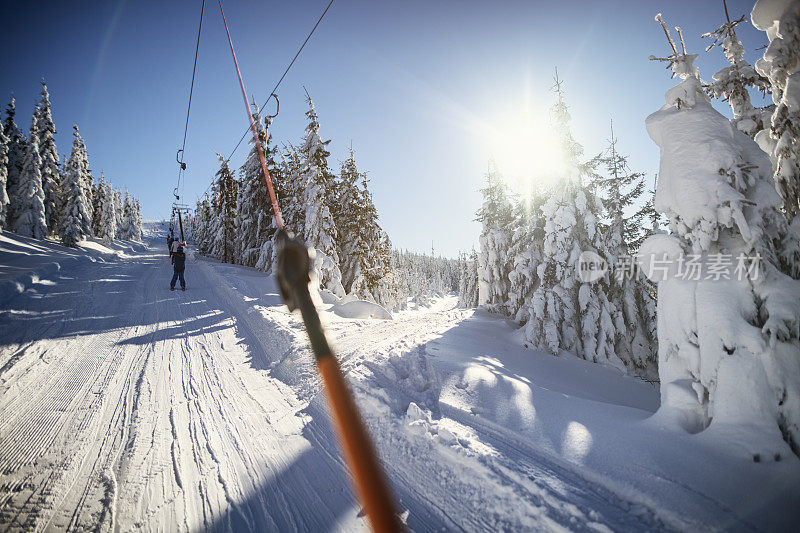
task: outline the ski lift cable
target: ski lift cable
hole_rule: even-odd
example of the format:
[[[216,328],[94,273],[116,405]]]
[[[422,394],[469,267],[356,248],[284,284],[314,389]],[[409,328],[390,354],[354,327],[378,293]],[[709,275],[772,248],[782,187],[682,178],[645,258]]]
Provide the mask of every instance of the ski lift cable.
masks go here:
[[[193,65],[192,76],[190,86],[190,91],[188,101],[183,140],[181,149],[176,154],[176,159],[179,165],[178,181],[174,193],[176,200],[180,198],[179,194],[181,190],[181,180],[186,169],[186,165],[184,161],[185,150],[193,92],[193,88],[195,80],[200,38],[202,29],[205,0],[201,1],[201,11],[196,41],[196,46]],[[180,159],[177,158],[180,154]]]
[[[390,491],[373,444],[354,399],[349,389],[338,361],[330,347],[309,290],[311,261],[310,252],[306,245],[285,230],[277,200],[271,181],[265,155],[248,100],[221,0],[218,1],[251,130],[258,153],[278,229],[275,236],[276,246],[279,252],[276,276],[282,297],[290,311],[300,311],[324,386],[339,439],[358,495],[374,531],[381,532],[400,532],[401,528]]]
[[[334,0],[330,0],[327,6],[313,27],[278,81],[270,92],[268,98],[259,109],[258,113],[260,114],[269,102],[270,99],[274,96],[276,97],[275,92],[278,88],[284,79],[306,45],[330,8]],[[244,131],[244,132],[230,154],[225,160],[229,162],[247,135],[249,128]]]
[[[271,203],[272,210],[279,230],[284,230],[284,225],[282,215],[267,166],[265,153],[259,138],[251,107],[247,99],[246,92],[235,52],[222,5],[221,0],[218,0],[235,67],[246,111],[250,124],[250,128],[255,141],[256,146],[263,172],[265,183],[267,187]]]
[[[275,93],[304,48],[330,8],[334,0],[330,1],[307,36],[303,43],[287,67],[278,81],[273,88],[264,104],[260,107],[258,113],[260,114],[269,102],[270,99],[274,97],[278,101]],[[249,126],[244,132],[226,160],[228,163],[238,149],[250,130]],[[200,199],[207,194],[211,188],[213,181],[199,197]]]

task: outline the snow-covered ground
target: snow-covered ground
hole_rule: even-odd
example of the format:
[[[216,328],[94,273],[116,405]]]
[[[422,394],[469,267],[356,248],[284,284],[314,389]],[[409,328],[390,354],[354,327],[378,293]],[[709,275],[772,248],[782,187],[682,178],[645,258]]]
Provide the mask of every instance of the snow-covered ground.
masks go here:
[[[273,280],[256,270],[213,262],[189,251],[186,292],[167,290],[171,269],[159,226],[151,225],[145,245],[88,243],[78,251],[5,233],[0,236],[0,529],[129,529],[350,530],[368,527],[354,498],[328,417],[301,321],[282,305]],[[428,307],[395,314],[391,320],[354,318],[329,303],[321,306],[323,319],[374,438],[408,524],[413,530],[701,530],[712,529],[791,530],[800,516],[800,462],[793,456],[755,462],[732,444],[660,429],[652,415],[660,401],[656,387],[570,356],[558,358],[524,349],[509,323],[480,311],[456,309],[454,297],[443,297]]]

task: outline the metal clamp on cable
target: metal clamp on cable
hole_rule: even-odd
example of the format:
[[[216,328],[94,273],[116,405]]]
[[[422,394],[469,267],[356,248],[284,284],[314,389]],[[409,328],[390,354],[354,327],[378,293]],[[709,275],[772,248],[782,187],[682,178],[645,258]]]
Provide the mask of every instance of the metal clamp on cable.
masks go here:
[[[278,251],[278,257],[276,277],[282,297],[290,311],[300,310],[304,322],[306,327],[314,354],[317,360],[327,357],[332,357],[333,353],[328,343],[317,312],[311,297],[309,290],[311,261],[308,249],[303,242],[285,230],[278,230],[275,240]]]
[[[276,277],[282,297],[290,311],[294,311],[300,308],[300,303],[297,298],[298,292],[308,292],[308,285],[310,281],[310,262],[309,251],[301,241],[285,230],[278,230],[275,240],[278,256]]]
[[[186,163],[180,160],[179,157],[182,151],[183,153],[184,151],[183,149],[179,149],[176,154],[176,161],[179,165],[180,166],[180,170],[184,170],[185,171],[187,167]]]

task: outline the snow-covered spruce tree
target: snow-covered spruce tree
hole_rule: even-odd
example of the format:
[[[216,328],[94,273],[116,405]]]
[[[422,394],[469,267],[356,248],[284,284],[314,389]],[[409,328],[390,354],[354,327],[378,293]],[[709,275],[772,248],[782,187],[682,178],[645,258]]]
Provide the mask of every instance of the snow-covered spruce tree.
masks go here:
[[[43,239],[49,234],[46,223],[44,202],[45,196],[42,185],[41,162],[39,151],[37,125],[35,120],[31,123],[30,139],[27,145],[27,152],[23,162],[22,170],[14,192],[16,203],[14,211],[13,231],[21,235],[38,239]]]
[[[132,240],[139,242],[143,241],[142,240],[143,230],[143,225],[141,213],[141,207],[138,198],[133,197],[133,225]]]
[[[344,290],[358,298],[377,302],[390,308],[396,306],[396,295],[391,294],[394,281],[382,279],[392,274],[391,263],[391,245],[385,233],[378,224],[378,214],[368,187],[368,179],[366,173],[358,171],[355,160],[354,152],[351,146],[348,159],[342,163],[340,175],[334,184],[333,191],[334,200],[331,205],[331,211],[338,233],[338,245]]]
[[[247,159],[240,170],[241,184],[238,190],[236,208],[236,255],[243,265],[252,267],[257,265],[265,244],[271,240],[277,228],[273,222],[270,197],[265,182],[256,144],[251,137],[250,142],[251,148]],[[271,142],[271,136],[267,132],[271,120],[267,118],[264,127],[259,116],[254,114],[260,140],[264,150],[270,176],[273,181],[278,181],[278,166],[275,160],[277,150]],[[264,263],[271,265],[271,258]]]
[[[772,85],[772,97],[776,107],[772,116],[770,128],[757,136],[756,140],[763,149],[772,156],[775,183],[783,201],[783,207],[791,219],[800,215],[800,3],[790,0],[758,0],[751,13],[752,22],[759,29],[766,32],[770,42],[762,58],[755,63],[758,73],[768,78]],[[800,233],[800,218],[793,223]]]
[[[27,141],[19,129],[15,122],[15,100],[12,96],[6,109],[6,117],[3,124],[3,133],[7,139],[8,152],[7,175],[6,189],[9,199],[6,216],[6,226],[11,227],[15,218],[15,211],[18,201],[16,197],[16,192],[18,189],[18,184],[27,152]]]
[[[63,243],[68,246],[74,246],[91,234],[91,220],[88,207],[89,201],[85,193],[84,183],[86,179],[85,175],[88,171],[85,148],[77,126],[74,125],[72,150],[63,173],[62,190],[64,205],[59,226],[59,234]]]
[[[60,176],[60,166],[59,157],[54,137],[56,131],[52,116],[50,99],[46,84],[42,80],[41,100],[33,118],[37,123],[39,146],[39,151],[42,163],[41,171],[43,188],[45,195],[45,216],[49,233],[57,235],[60,216],[59,210],[61,205]]]
[[[121,213],[121,223],[117,231],[117,238],[124,240],[130,240],[133,232],[132,221],[132,208],[129,194],[127,190],[125,190]]]
[[[281,179],[274,182],[275,189],[279,199],[285,224],[288,229],[300,237],[304,234],[303,227],[305,216],[305,209],[302,203],[302,195],[303,191],[301,174],[302,168],[301,156],[297,147],[290,143],[284,145],[281,155],[280,172]]]
[[[70,159],[77,148],[77,156],[75,160],[79,167],[80,183],[86,202],[85,209],[91,223],[94,212],[94,179],[89,168],[88,155],[84,139],[78,132],[78,127],[74,125],[74,130],[77,136],[74,135],[73,147]],[[122,211],[122,205],[120,196],[120,218]],[[91,235],[92,228],[90,223],[88,235]],[[118,227],[124,226],[124,223],[118,222]]]
[[[102,171],[99,180],[94,185],[94,196],[93,194],[94,205],[92,221],[92,229],[94,236],[101,238],[105,238],[105,231],[103,227],[104,220],[103,205],[107,200],[105,196],[106,192],[106,183]]]
[[[126,231],[123,227],[124,226],[123,213],[124,205],[123,200],[122,193],[119,189],[113,188],[113,202],[115,218],[115,226],[116,224],[118,238],[124,238],[120,236]]]
[[[86,172],[84,175],[84,179],[81,186],[84,188],[84,193],[87,199],[87,211],[91,219],[94,217],[94,212],[95,202],[94,198],[95,190],[94,178],[88,166],[88,156],[84,142],[83,149],[87,164]]]
[[[330,207],[331,214],[337,229],[337,248],[339,253],[343,287],[347,293],[352,293],[352,288],[356,277],[360,278],[357,289],[361,290],[363,286],[363,264],[370,252],[370,245],[369,240],[371,236],[366,234],[372,229],[366,227],[378,217],[373,205],[363,205],[359,187],[362,175],[358,171],[354,157],[354,152],[351,146],[348,158],[342,163],[340,172],[331,185],[333,201]],[[361,298],[365,298],[366,294],[357,294]],[[371,210],[370,214],[364,211]]]
[[[512,269],[508,275],[510,283],[508,303],[508,313],[519,325],[525,325],[530,318],[530,302],[539,283],[539,279],[537,275],[537,266],[541,261],[543,253],[542,247],[544,240],[544,222],[541,209],[546,196],[540,191],[535,189],[530,191],[526,197],[522,197],[514,206],[508,257],[512,259]]]
[[[206,194],[202,199],[198,199],[196,203],[194,214],[192,221],[192,232],[194,243],[198,251],[202,254],[207,254],[206,243],[206,224],[207,220],[206,215],[206,209],[209,201]]]
[[[587,167],[578,163],[583,149],[573,138],[569,125],[570,118],[561,88],[561,83],[556,74],[557,101],[551,112],[551,129],[558,135],[563,167],[541,208],[544,230],[541,262],[537,266],[538,285],[529,304],[529,319],[525,327],[525,337],[535,347],[557,354],[563,349],[591,361],[605,363],[622,368],[623,364],[615,353],[616,337],[615,318],[618,312],[610,299],[610,273],[595,281],[581,281],[578,272],[578,262],[582,252],[593,252],[608,261],[603,235],[598,226],[602,213],[602,206],[592,186],[584,186],[582,182],[587,173]]]
[[[211,201],[206,193],[199,203],[199,207],[196,211],[195,226],[195,238],[199,253],[207,255],[211,255],[212,231],[211,225],[212,221]]]
[[[238,183],[230,169],[228,163],[221,155],[217,154],[220,164],[220,168],[216,174],[216,179],[212,187],[213,225],[213,242],[210,253],[225,263],[235,263],[235,236],[236,200]]]
[[[6,227],[6,214],[8,209],[9,199],[6,188],[8,172],[8,159],[9,141],[0,127],[0,232]]]
[[[745,20],[745,16],[731,22],[726,4],[723,0],[726,22],[716,30],[702,35],[702,37],[714,38],[712,42],[706,49],[706,53],[719,44],[731,65],[714,74],[713,81],[705,87],[707,94],[714,98],[725,98],[729,103],[733,113],[732,121],[737,128],[752,138],[760,131],[769,126],[769,118],[773,111],[774,105],[763,108],[756,108],[752,105],[748,88],[754,88],[766,93],[771,91],[771,85],[768,79],[758,73],[744,58],[744,49],[735,32],[735,27]]]
[[[609,283],[609,298],[619,312],[615,316],[617,334],[615,352],[631,373],[653,380],[657,378],[657,340],[653,336],[655,316],[655,304],[648,283],[641,272],[635,268],[634,256],[644,235],[644,218],[647,212],[646,208],[638,208],[645,187],[644,174],[630,171],[626,158],[617,151],[612,122],[611,136],[607,150],[593,160],[593,181],[600,192],[605,215],[601,230],[604,237],[604,245],[608,255],[610,270],[613,274]],[[604,167],[599,173],[596,167]]]
[[[465,253],[460,256],[459,261],[460,278],[459,281],[459,295],[458,306],[462,308],[473,308],[478,306],[478,259],[477,252],[473,250],[468,258]]]
[[[369,288],[369,298],[390,311],[397,311],[405,308],[408,296],[405,279],[398,271],[392,255],[392,245],[387,233],[378,226],[376,221],[372,232],[378,236],[370,239],[371,245],[370,254],[362,268],[364,286]],[[359,278],[355,277],[354,287],[359,287]],[[366,182],[363,188],[366,192]]]
[[[195,227],[195,214],[186,213],[183,218],[184,223],[184,227],[185,241],[188,243],[196,244],[194,229]],[[141,222],[140,206],[137,198],[137,200],[138,217]]]
[[[141,241],[142,231],[138,200],[134,197],[126,190],[124,197],[123,206],[122,225],[118,231],[119,238],[126,240]]]
[[[658,327],[661,406],[656,416],[662,424],[677,425],[692,433],[702,431],[710,439],[727,443],[739,453],[752,454],[754,461],[779,459],[791,451],[800,455],[800,282],[781,272],[779,249],[790,229],[780,208],[781,200],[773,187],[771,163],[764,152],[710,105],[692,63],[696,56],[678,52],[672,41],[673,53],[668,59],[682,81],[666,93],[665,105],[646,119],[647,131],[662,153],[654,208],[668,217],[671,233],[651,236],[642,246],[644,257],[650,257],[650,277],[655,277],[654,260],[677,262],[686,254],[706,254],[710,265],[718,258],[730,257],[728,275],[714,279],[709,265],[707,272],[684,280],[679,276],[658,276]]]
[[[304,210],[302,239],[317,250],[314,267],[321,288],[328,289],[339,297],[344,296],[339,265],[339,256],[336,245],[338,234],[330,209],[334,176],[329,167],[327,159],[330,154],[326,149],[330,141],[323,141],[319,134],[320,126],[314,104],[309,96],[307,100],[310,109],[305,113],[309,121],[299,152],[301,164],[299,190],[301,191],[300,204]]]
[[[483,195],[483,203],[477,214],[476,220],[481,223],[482,229],[479,239],[478,268],[479,284],[479,304],[493,312],[506,314],[509,295],[509,273],[512,268],[511,260],[508,256],[511,235],[512,217],[512,207],[509,198],[509,190],[494,163],[490,161],[486,176],[486,185],[481,191]]]
[[[104,182],[101,174],[100,185],[103,189],[99,191],[101,199],[99,206],[99,210],[100,214],[99,221],[95,228],[95,235],[109,242],[117,238],[117,231],[113,189],[110,184]]]

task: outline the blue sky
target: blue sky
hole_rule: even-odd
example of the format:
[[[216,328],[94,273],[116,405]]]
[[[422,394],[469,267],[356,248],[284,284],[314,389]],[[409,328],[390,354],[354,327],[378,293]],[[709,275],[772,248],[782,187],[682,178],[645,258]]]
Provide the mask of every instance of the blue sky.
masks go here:
[[[554,67],[558,65],[573,118],[573,132],[588,156],[604,149],[612,117],[622,153],[628,154],[632,168],[652,175],[658,169],[658,150],[645,131],[644,118],[662,105],[664,92],[674,84],[662,64],[648,61],[649,54],[666,55],[669,48],[653,16],[661,11],[669,25],[683,27],[689,51],[700,54],[701,77],[707,80],[726,63],[717,48],[706,54],[701,33],[715,29],[724,19],[721,0],[607,1],[418,1],[388,2],[337,0],[280,88],[281,111],[271,131],[279,142],[298,142],[305,128],[304,84],[317,105],[323,137],[331,139],[331,166],[337,170],[352,140],[359,167],[368,172],[382,223],[397,247],[452,256],[475,245],[480,226],[473,221],[488,159],[493,155],[493,131],[515,132],[519,116],[527,109],[546,133],[546,110],[554,98],[550,90]],[[78,124],[87,144],[91,169],[139,196],[146,218],[168,217],[177,175],[175,153],[182,139],[200,1],[115,0],[71,2],[3,2],[0,11],[4,26],[0,39],[0,102],[15,94],[18,122],[25,129],[39,96],[39,79],[46,77],[51,95],[59,152],[69,155],[72,124]],[[217,168],[215,152],[230,153],[247,124],[216,0],[207,0],[186,154],[188,170],[182,197],[191,204],[204,191]],[[228,0],[224,5],[248,92],[262,102],[326,5],[328,0],[272,1]],[[739,33],[752,64],[767,37],[746,22]],[[729,0],[731,17],[749,14],[753,2]],[[247,150],[241,148],[232,161],[238,167]],[[729,115],[727,103],[719,102],[717,108]]]

